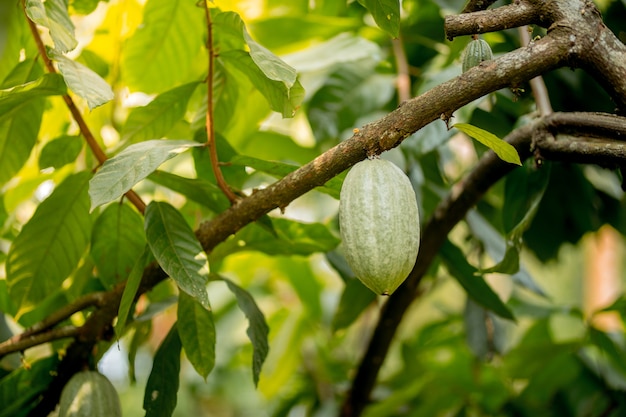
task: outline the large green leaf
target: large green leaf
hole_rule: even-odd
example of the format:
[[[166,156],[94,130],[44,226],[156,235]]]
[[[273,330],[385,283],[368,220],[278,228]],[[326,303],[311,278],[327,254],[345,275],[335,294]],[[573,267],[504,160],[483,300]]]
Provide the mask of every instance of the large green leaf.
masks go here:
[[[231,253],[249,250],[257,250],[272,255],[308,255],[318,252],[327,252],[335,248],[341,242],[326,226],[320,223],[303,223],[291,220],[279,218],[272,218],[273,232],[257,223],[249,224],[236,234],[236,238],[225,241],[214,249],[211,253],[211,258],[220,259]]]
[[[24,226],[11,247],[7,261],[7,279],[12,297],[20,311],[28,311],[57,289],[76,267],[89,242],[91,233],[91,219],[89,213],[88,183],[91,175],[88,171],[67,177],[53,192],[50,196],[40,204],[32,218]]]
[[[462,251],[448,240],[441,249],[440,254],[449,272],[459,283],[466,291],[470,297],[479,304],[500,316],[514,321],[514,316],[510,310],[490,287],[481,276],[477,275],[477,269],[470,265]]]
[[[202,7],[196,7],[196,2],[187,0],[149,0],[145,6],[142,24],[124,46],[122,56],[122,72],[125,80],[131,89],[151,93],[161,92],[193,79],[200,79],[200,75],[206,72],[206,65],[200,66],[201,72],[197,72],[198,62],[206,62],[206,49],[202,48],[205,37]]]
[[[216,335],[215,326],[212,313],[210,307],[203,305],[197,300],[184,292],[180,292],[179,296],[177,316],[178,318],[178,330],[181,341],[186,354],[193,367],[205,380],[215,365],[215,351]]]
[[[267,161],[248,156],[236,155],[229,162],[234,165],[246,166],[271,175],[277,178],[281,178],[293,171],[299,168],[299,166],[275,161]],[[324,185],[316,188],[316,190],[327,194],[337,199],[339,199],[341,188],[343,182],[342,178],[344,175],[335,177],[330,180]]]
[[[95,222],[92,234],[91,254],[98,271],[98,276],[105,287],[109,289],[119,282],[126,279],[146,244],[143,229],[143,220],[139,214],[127,204],[114,204],[109,206],[103,211]]]
[[[45,3],[41,0],[26,0],[26,12],[28,16],[32,21],[49,29],[53,41],[56,49],[64,53],[71,51],[76,47],[78,43],[74,36],[74,26],[68,14],[68,0],[46,0]]]
[[[148,206],[145,213],[145,232],[148,243],[156,259],[165,272],[176,282],[179,288],[196,299],[205,307],[209,309],[209,302],[206,287],[209,269],[208,261],[206,255],[192,230],[178,210],[168,203],[152,201]]]
[[[38,360],[31,364],[29,368],[23,367],[14,371],[9,375],[0,380],[0,404],[2,404],[0,411],[0,417],[20,417],[25,416],[41,401],[42,395],[46,390],[54,378],[54,371],[59,362],[58,355],[52,355],[46,358]]]
[[[68,58],[59,52],[53,49],[49,49],[50,56],[57,62],[59,70],[63,77],[68,87],[76,94],[85,100],[90,110],[101,105],[106,103],[114,98],[114,94],[109,84],[96,73],[89,68],[80,63]]]
[[[391,36],[395,38],[399,36],[400,20],[400,0],[358,0],[362,5],[368,9],[375,21],[377,25]]]
[[[152,369],[146,385],[144,397],[143,407],[146,411],[146,417],[167,417],[171,416],[176,406],[180,377],[180,358],[182,346],[176,324],[174,324],[156,352],[154,358]]]
[[[36,80],[8,88],[0,90],[0,121],[4,119],[20,109],[26,103],[30,100],[37,98],[54,95],[60,95],[65,94],[66,88],[62,77],[58,74],[45,74]]]
[[[333,330],[337,331],[350,326],[366,308],[374,302],[377,298],[377,294],[370,290],[362,284],[360,280],[354,278],[347,280],[336,311],[333,317],[332,326]]]
[[[76,160],[83,147],[84,142],[82,138],[78,136],[69,136],[65,135],[54,139],[46,143],[39,156],[39,166],[41,170],[50,167],[58,169]]]
[[[41,123],[45,102],[44,98],[35,96],[22,102],[17,102],[13,108],[8,111],[6,117],[0,114],[0,184],[5,184],[19,171],[28,159],[37,140],[39,130]],[[10,87],[16,84],[21,85],[25,82],[31,82],[41,75],[41,68],[33,59],[22,62],[9,74],[2,87]]]
[[[167,172],[157,170],[148,177],[149,180],[161,185],[181,194],[187,198],[208,208],[215,213],[220,213],[229,207],[230,203],[218,186],[213,183],[206,180],[194,178],[186,178]]]
[[[203,146],[197,142],[181,140],[152,140],[131,145],[115,156],[106,161],[90,182],[89,193],[92,204],[91,209],[115,200],[119,198],[136,184],[154,171],[164,162],[191,147]]]
[[[246,75],[254,85],[268,101],[272,110],[281,113],[283,117],[292,117],[304,98],[304,90],[299,81],[296,80],[292,86],[288,86],[285,82],[270,79],[254,61],[248,52],[237,50],[220,53],[220,59],[229,71],[237,71]]]
[[[134,304],[135,297],[142,278],[144,269],[152,258],[150,249],[146,246],[142,255],[137,258],[127,278],[126,285],[124,289],[118,310],[118,317],[115,326],[115,333],[119,339],[124,333],[126,324],[129,319],[129,315]]]
[[[474,138],[495,152],[498,157],[504,161],[518,165],[522,165],[516,149],[512,145],[489,132],[472,125],[463,123],[457,123],[451,126]]]
[[[253,346],[253,359],[252,364],[253,378],[255,385],[258,385],[261,369],[269,351],[268,337],[269,329],[264,316],[250,293],[227,278],[220,277],[227,285],[230,290],[236,297],[239,307],[245,315],[249,322],[249,326],[247,330],[247,334]]]
[[[166,135],[174,126],[179,121],[184,117],[189,99],[198,85],[197,81],[180,86],[165,92],[156,97],[155,99],[145,106],[132,109],[122,130],[122,139],[126,141],[139,142],[152,139],[157,139]]]

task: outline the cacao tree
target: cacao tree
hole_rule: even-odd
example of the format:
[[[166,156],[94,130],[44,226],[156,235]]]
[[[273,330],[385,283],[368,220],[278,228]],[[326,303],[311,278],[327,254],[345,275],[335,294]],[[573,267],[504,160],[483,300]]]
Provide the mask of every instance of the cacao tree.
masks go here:
[[[0,299],[0,416],[44,416],[57,413],[62,393],[75,405],[76,375],[88,375],[108,387],[92,415],[119,396],[123,415],[412,416],[618,416],[626,414],[626,363],[624,271],[626,119],[626,1],[522,0],[509,1],[465,0],[254,1],[224,0],[16,0],[0,2],[0,218],[2,226]],[[402,284],[389,296],[376,294],[362,284],[345,259],[364,259],[358,245],[343,245],[338,217],[340,191],[349,167],[380,155],[406,172],[416,196],[421,236],[416,263]],[[376,231],[388,227],[381,214],[371,221]],[[404,252],[407,247],[383,247],[381,253]]]

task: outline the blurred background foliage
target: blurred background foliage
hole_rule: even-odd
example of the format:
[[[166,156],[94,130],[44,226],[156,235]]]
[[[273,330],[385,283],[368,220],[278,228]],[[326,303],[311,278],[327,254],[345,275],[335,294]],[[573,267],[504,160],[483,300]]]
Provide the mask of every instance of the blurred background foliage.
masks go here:
[[[449,237],[475,269],[485,269],[501,261],[515,211],[533,198],[542,199],[534,219],[525,233],[520,272],[485,274],[486,279],[516,317],[516,323],[499,317],[470,300],[442,261],[432,265],[420,297],[406,315],[382,371],[367,416],[617,416],[626,414],[626,388],[624,198],[619,172],[596,167],[546,163],[539,171],[531,162],[494,187]],[[210,282],[208,289],[217,332],[216,365],[206,382],[184,361],[175,416],[335,416],[370,336],[382,303],[355,280],[341,255],[336,218],[340,181],[311,192],[270,215],[270,221],[250,224],[209,254],[211,271],[229,278],[252,294],[268,322],[270,351],[256,389],[249,370],[253,349],[246,335],[247,321],[223,282]],[[227,183],[246,192],[265,186],[352,135],[354,129],[383,116],[400,105],[396,85],[398,67],[390,35],[381,30],[361,2],[328,0],[214,0],[216,8],[238,13],[252,38],[296,69],[306,96],[292,118],[282,118],[243,71],[218,58],[214,98],[218,149]],[[192,140],[201,132],[206,103],[206,57],[204,16],[193,0],[70,0],[69,5],[79,44],[72,57],[101,75],[115,90],[116,99],[84,115],[109,156],[132,144],[157,137]],[[68,174],[94,167],[94,159],[78,138],[78,131],[59,97],[47,98],[38,135],[13,172],[0,168],[2,181],[0,261],[4,264],[12,242],[37,207]],[[98,369],[113,381],[121,396],[125,416],[141,415],[143,394],[155,351],[176,318],[175,287],[169,280],[160,284],[139,302],[143,312],[119,343],[102,344]],[[469,172],[486,148],[434,121],[384,156],[408,172],[418,195],[422,218],[426,219],[451,186]],[[460,56],[469,38],[444,39],[443,16],[461,11],[464,0],[404,0],[398,36],[407,59],[413,96],[460,74]],[[193,150],[171,160],[135,189],[144,197],[172,202],[194,229],[229,205],[218,191],[204,150]],[[9,317],[16,313],[4,279],[0,281],[0,309],[7,314],[0,339],[35,322],[79,295],[111,287],[106,278],[93,279],[94,266],[98,266],[97,237],[106,232],[101,209],[93,211],[92,247],[61,289],[15,321]],[[470,123],[502,137],[531,118],[535,109],[528,85],[517,91],[501,90],[456,111],[454,121]],[[562,69],[544,76],[555,111],[614,111],[606,92],[581,70]],[[0,80],[6,80],[18,63],[37,54],[24,18],[15,1],[1,1],[0,6]],[[596,1],[609,27],[624,41],[626,1]],[[123,242],[131,267],[144,245],[141,218],[129,207],[128,238]],[[521,46],[516,29],[483,35],[497,56]],[[47,370],[64,341],[27,351],[21,361]],[[12,354],[1,361],[0,392],[8,399],[21,358]],[[599,301],[591,297],[602,275],[608,274],[609,296]],[[217,54],[229,51],[233,41],[216,26]],[[78,325],[85,317],[76,314],[71,320]],[[41,66],[33,60],[34,73],[41,73]]]

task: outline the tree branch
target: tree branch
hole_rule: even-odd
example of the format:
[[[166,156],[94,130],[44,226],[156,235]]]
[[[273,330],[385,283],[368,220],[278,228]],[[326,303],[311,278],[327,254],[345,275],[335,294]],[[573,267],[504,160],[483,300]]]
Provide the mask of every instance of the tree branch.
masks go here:
[[[461,13],[467,13],[474,12],[487,9],[487,8],[497,1],[495,0],[469,0],[467,4],[464,7],[464,8]]]

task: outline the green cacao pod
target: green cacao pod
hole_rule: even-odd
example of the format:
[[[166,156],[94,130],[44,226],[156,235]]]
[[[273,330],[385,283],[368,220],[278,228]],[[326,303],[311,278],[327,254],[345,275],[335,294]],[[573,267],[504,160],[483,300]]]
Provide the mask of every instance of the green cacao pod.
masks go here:
[[[354,165],[345,178],[340,195],[339,218],[343,248],[346,259],[356,276],[366,286],[377,294],[391,295],[406,278],[414,266],[419,248],[420,234],[419,216],[415,193],[407,176],[392,162],[382,159],[367,159]]]
[[[493,59],[493,54],[491,49],[488,43],[482,39],[475,39],[470,41],[466,47],[463,54],[462,65],[462,72],[465,72],[471,68],[478,65],[484,61]]]
[[[77,373],[71,378],[63,389],[60,400],[59,417],[122,417],[120,401],[117,392],[111,382],[103,375],[95,371],[83,371]]]

